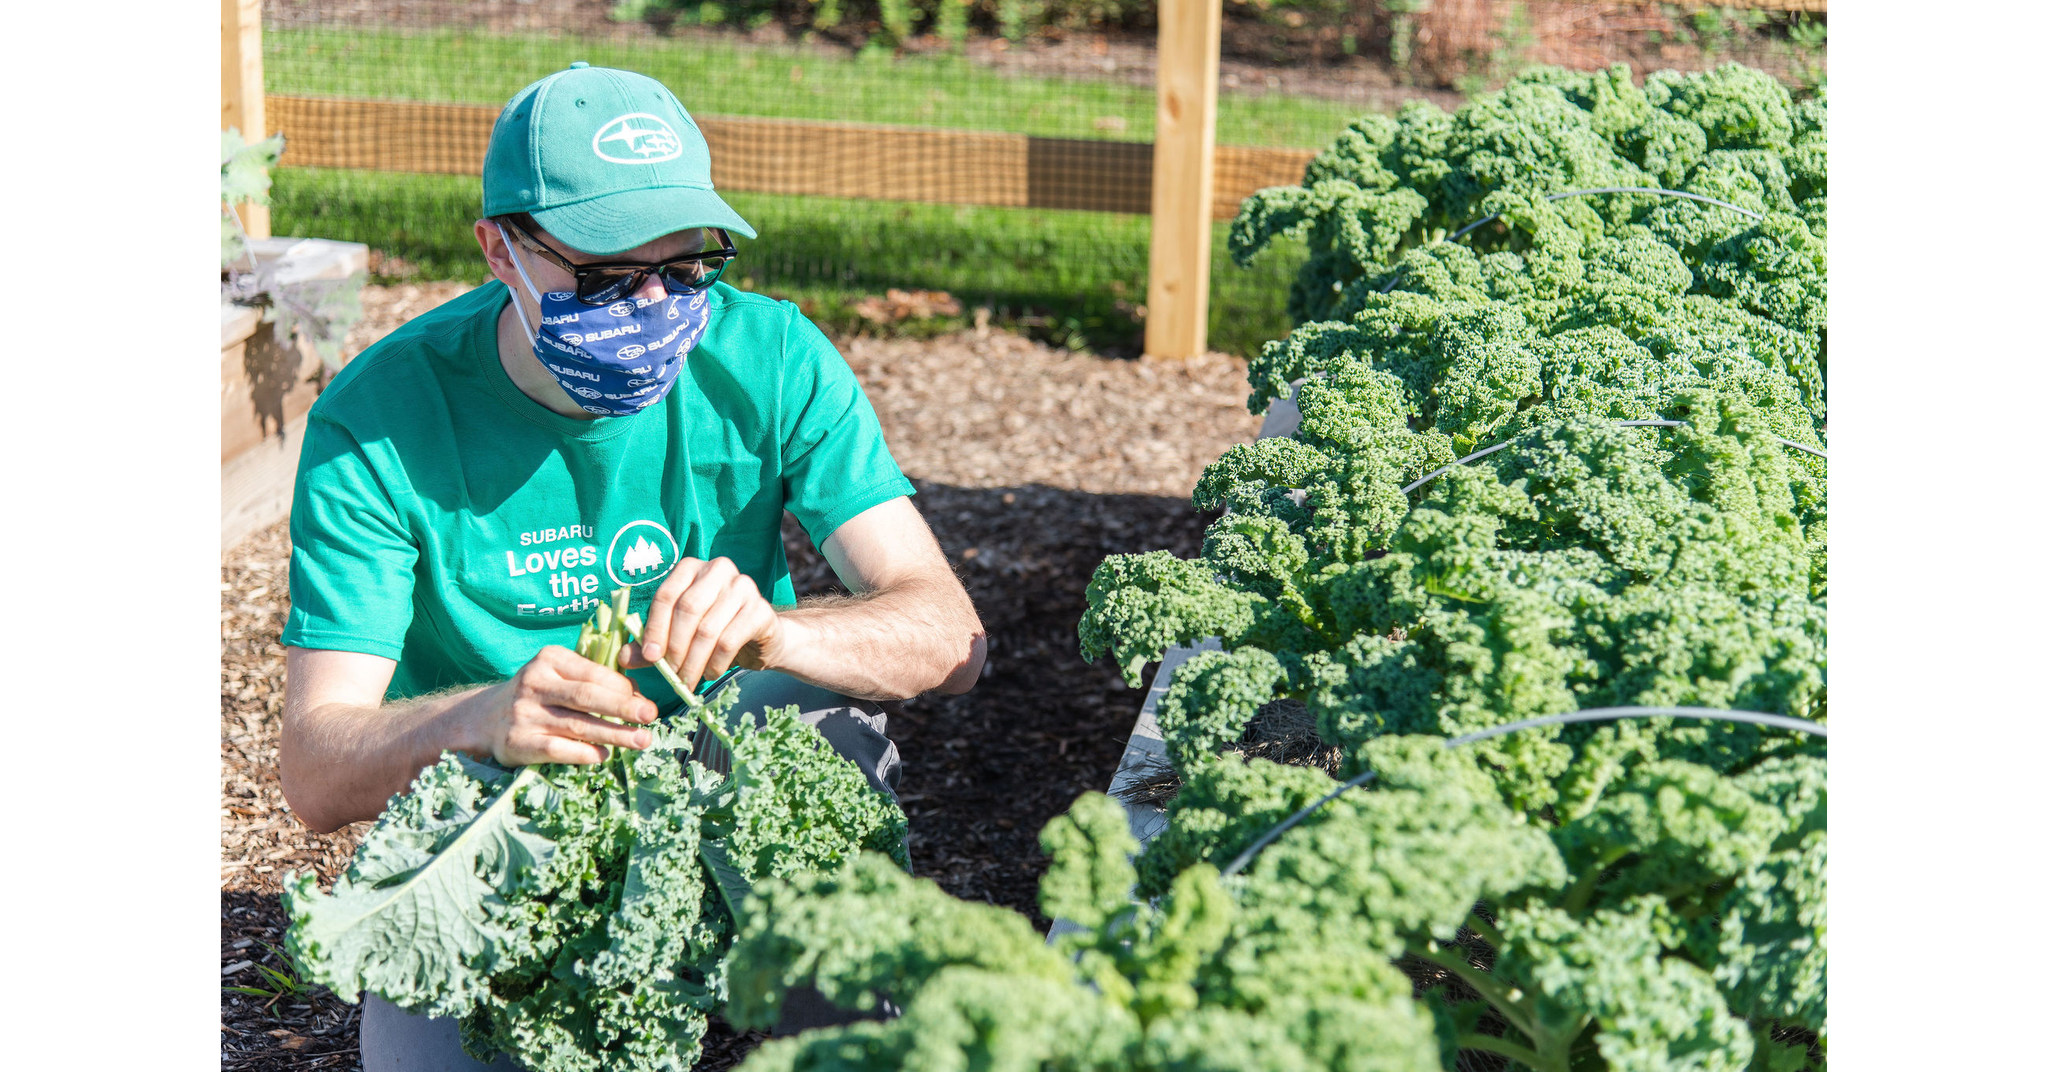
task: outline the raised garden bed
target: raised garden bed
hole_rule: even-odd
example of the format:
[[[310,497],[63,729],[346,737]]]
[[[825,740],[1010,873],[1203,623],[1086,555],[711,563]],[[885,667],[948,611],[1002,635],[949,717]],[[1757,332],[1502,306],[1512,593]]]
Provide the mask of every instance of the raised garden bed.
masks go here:
[[[325,361],[303,337],[281,338],[259,308],[222,299],[221,394],[222,545],[230,546],[288,513],[305,414],[330,376]],[[272,238],[249,241],[258,269],[281,284],[318,280],[356,281],[358,286],[368,267],[368,248],[365,244],[318,239]]]

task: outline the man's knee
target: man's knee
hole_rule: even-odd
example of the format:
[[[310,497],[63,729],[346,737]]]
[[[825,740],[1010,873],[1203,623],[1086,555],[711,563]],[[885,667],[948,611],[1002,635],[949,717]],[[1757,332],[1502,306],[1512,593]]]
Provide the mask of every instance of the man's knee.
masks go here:
[[[844,706],[801,712],[800,717],[818,730],[838,753],[853,763],[867,778],[871,786],[893,798],[901,775],[900,756],[895,744],[886,734],[886,715],[866,701],[849,700]]]
[[[522,1067],[503,1053],[487,1064],[467,1055],[461,1048],[459,1023],[454,1017],[437,1018],[400,1008],[376,994],[363,994],[359,1036],[360,1061],[363,1072],[522,1072]]]

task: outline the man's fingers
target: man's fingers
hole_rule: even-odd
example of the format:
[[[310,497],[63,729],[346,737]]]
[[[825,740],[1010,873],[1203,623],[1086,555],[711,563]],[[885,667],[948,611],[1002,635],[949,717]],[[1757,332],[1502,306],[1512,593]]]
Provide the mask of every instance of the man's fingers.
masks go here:
[[[495,757],[499,762],[514,766],[544,763],[591,764],[603,761],[608,755],[608,750],[603,746],[573,737],[556,735],[537,725],[526,725],[512,732]]]
[[[757,600],[746,606],[731,624],[727,626],[713,648],[703,670],[703,676],[708,679],[721,675],[731,668],[739,654],[755,641],[767,635],[777,622],[774,608],[764,600]]]
[[[535,748],[535,758],[525,762],[532,763],[555,763],[587,765],[603,762],[609,755],[609,751],[604,747],[563,737],[545,736],[540,738]]]
[[[704,674],[706,663],[747,606],[750,586],[745,588],[735,585],[729,587],[716,603],[701,617],[677,664],[677,674],[686,686],[695,687]],[[746,637],[737,642],[744,644]]]
[[[658,714],[653,702],[631,691],[630,682],[620,676],[627,686],[624,691],[605,683],[562,681],[537,699],[551,706],[644,724],[652,722]]]
[[[721,603],[737,571],[728,559],[721,558],[708,563],[696,580],[677,597],[669,627],[665,633],[660,657],[666,658],[679,669],[695,637],[704,629],[707,616]],[[685,675],[685,684],[693,684],[692,680]]]
[[[678,561],[669,575],[657,589],[648,609],[641,633],[644,656],[649,662],[660,657],[667,650],[666,639],[671,631],[676,601],[695,581],[708,564],[692,558],[683,558]]]
[[[642,728],[624,726],[571,709],[549,707],[547,712],[553,716],[543,727],[547,736],[594,745],[608,745],[634,749],[644,749],[652,743],[652,731]]]
[[[704,616],[719,602],[727,588],[744,577],[729,558],[721,557],[705,562],[687,559],[679,562],[675,571],[657,592],[642,633],[642,657],[651,660],[667,657],[672,667],[694,637]]]
[[[642,723],[653,721],[657,713],[653,703],[638,693],[631,679],[614,670],[563,650],[563,654],[536,661],[543,664],[532,673],[522,675],[523,694],[534,701]]]

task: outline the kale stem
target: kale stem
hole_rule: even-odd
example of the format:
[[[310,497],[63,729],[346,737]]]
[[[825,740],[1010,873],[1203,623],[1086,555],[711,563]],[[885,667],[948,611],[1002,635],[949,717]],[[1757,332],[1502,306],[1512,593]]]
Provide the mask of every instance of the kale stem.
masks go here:
[[[699,720],[714,737],[726,748],[728,755],[737,758],[738,750],[735,739],[721,720],[706,707],[699,705],[696,710]]]
[[[1465,926],[1496,951],[1503,949],[1505,944],[1504,939],[1497,927],[1480,917],[1476,911],[1468,915]]]
[[[1466,963],[1462,957],[1445,953],[1411,949],[1411,953],[1419,958],[1452,972],[1489,1002],[1501,1016],[1527,1037],[1540,1043],[1542,1039],[1526,1009],[1508,997],[1508,990],[1487,973]]]
[[[1574,916],[1581,915],[1597,887],[1598,880],[1608,863],[1603,862],[1588,867],[1584,873],[1572,884],[1562,901],[1561,906],[1568,913]]]
[[[1563,1068],[1556,1063],[1547,1061],[1535,1051],[1498,1037],[1476,1033],[1459,1035],[1457,1042],[1460,1048],[1488,1051],[1505,1056],[1540,1072],[1550,1072]]]
[[[1290,580],[1282,579],[1281,600],[1296,617],[1315,634],[1333,642],[1343,639],[1331,635],[1325,628],[1306,599]]]
[[[654,668],[689,707],[700,710],[703,706],[703,702],[692,689],[686,688],[664,659],[655,659],[653,663]],[[628,635],[634,641],[639,642],[641,622],[637,614],[628,612],[622,619]]]

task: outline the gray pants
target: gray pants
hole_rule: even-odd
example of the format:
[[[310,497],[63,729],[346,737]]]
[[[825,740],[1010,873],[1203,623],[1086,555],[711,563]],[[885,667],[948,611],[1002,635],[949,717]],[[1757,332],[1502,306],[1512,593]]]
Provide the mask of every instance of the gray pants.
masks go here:
[[[855,764],[876,789],[893,796],[901,772],[897,747],[886,737],[887,717],[874,702],[849,698],[776,672],[739,670],[719,688],[741,690],[733,714],[753,714],[758,723],[764,710],[796,704],[803,722],[816,727],[837,752]],[[522,1072],[521,1067],[503,1054],[487,1065],[462,1052],[457,1022],[451,1018],[433,1018],[403,1010],[374,994],[365,993],[359,1034],[362,1072]],[[809,987],[788,993],[782,1018],[773,1031],[780,1036],[810,1028],[850,1022],[865,1017],[833,1007]],[[696,753],[708,765],[721,770],[730,762],[722,747],[704,747],[709,735],[700,731]]]

